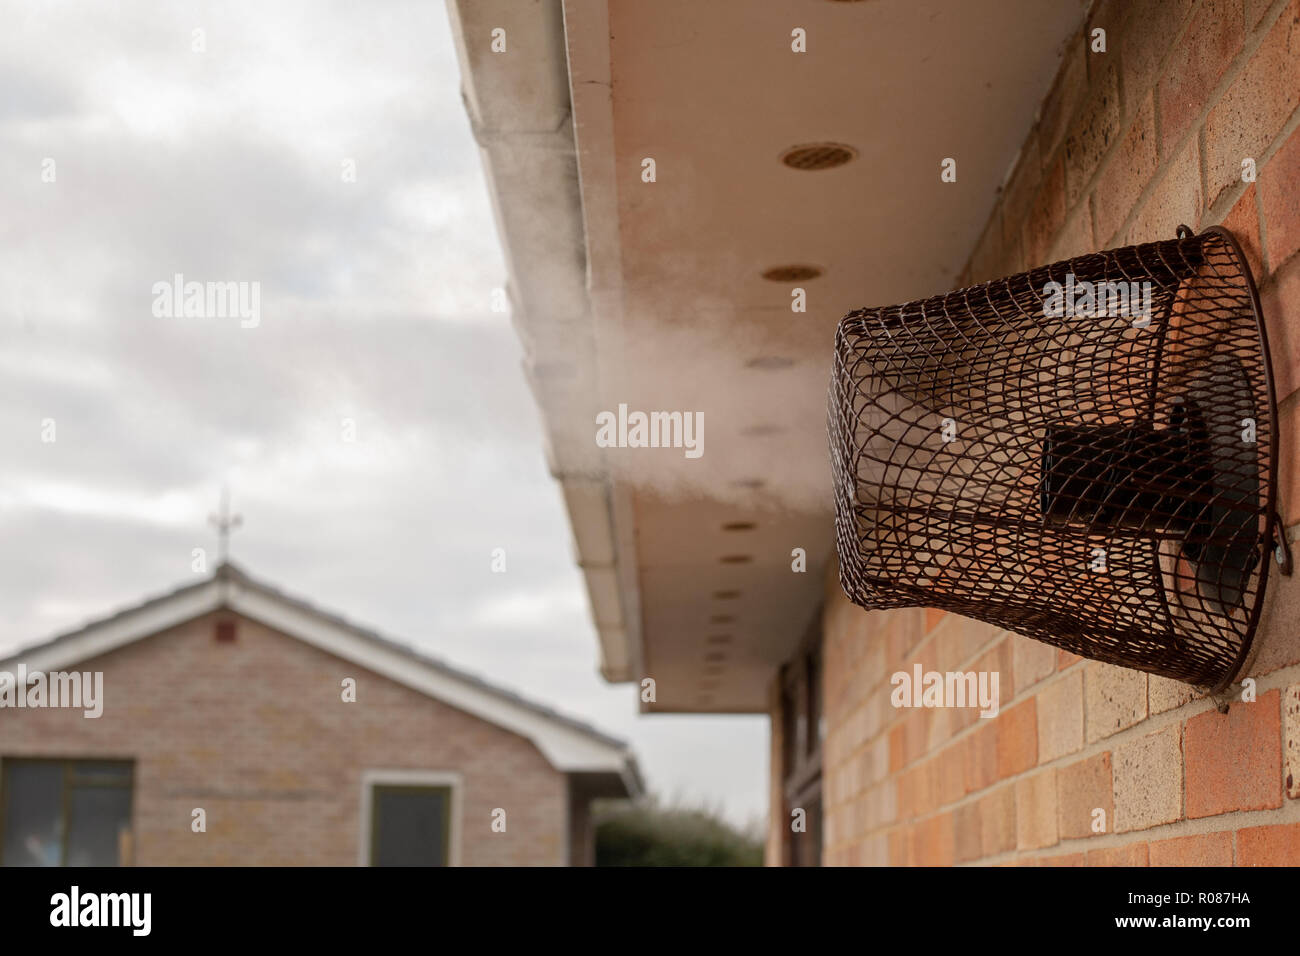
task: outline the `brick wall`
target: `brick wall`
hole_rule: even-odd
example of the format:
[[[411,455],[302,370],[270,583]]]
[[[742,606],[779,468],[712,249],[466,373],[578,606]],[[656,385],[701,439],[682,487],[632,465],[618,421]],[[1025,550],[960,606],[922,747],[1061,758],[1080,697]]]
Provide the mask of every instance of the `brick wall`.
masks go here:
[[[824,860],[831,865],[938,865],[968,863],[1037,865],[1300,864],[1300,608],[1300,577],[1273,577],[1249,675],[1258,681],[1258,700],[1233,703],[1225,714],[1184,684],[1079,658],[988,625],[928,609],[865,613],[846,602],[833,576],[827,582],[824,639],[827,735],[823,762]],[[1177,225],[1227,224],[1243,242],[1260,285],[1280,390],[1283,514],[1293,540],[1300,517],[1300,395],[1300,4],[1300,0],[1134,0],[1096,4],[1066,57],[959,284],[972,284],[1100,248],[1173,237]],[[894,709],[889,675],[917,664],[927,671],[996,670],[1001,676],[1001,714],[980,720],[974,710]],[[1096,26],[1107,30],[1107,52],[1092,53],[1086,39]],[[1242,182],[1242,159],[1255,159],[1258,181]],[[1105,832],[1093,832],[1097,809],[1104,812]]]
[[[363,769],[453,771],[462,775],[461,862],[467,865],[562,865],[566,860],[568,793],[565,775],[551,767],[532,742],[253,622],[240,621],[236,643],[215,642],[212,618],[203,618],[77,665],[77,670],[104,671],[105,712],[100,719],[85,719],[78,710],[0,710],[0,757],[132,758],[136,762],[133,819],[136,864],[145,865],[355,865],[358,859]],[[344,677],[357,679],[357,702],[345,704],[340,697]],[[191,833],[191,810],[206,809],[207,833]],[[506,809],[507,832],[491,832],[493,808]]]

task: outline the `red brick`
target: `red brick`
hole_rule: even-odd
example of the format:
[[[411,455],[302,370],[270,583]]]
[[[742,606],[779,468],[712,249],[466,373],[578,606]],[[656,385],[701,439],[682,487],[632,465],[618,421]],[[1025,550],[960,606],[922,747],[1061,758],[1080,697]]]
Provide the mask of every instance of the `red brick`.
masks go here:
[[[1047,253],[1064,223],[1066,206],[1064,179],[1064,160],[1060,157],[1044,170],[1043,180],[1031,205],[1023,236],[1025,267],[1030,269],[1047,263]]]
[[[1166,62],[1158,85],[1161,117],[1160,128],[1161,151],[1171,156],[1177,144],[1190,130],[1210,101],[1210,95],[1232,61],[1242,49],[1244,33],[1242,0],[1207,0],[1197,6],[1186,31]]]
[[[1239,810],[1254,810],[1280,807],[1282,801],[1281,768],[1280,693],[1273,689],[1253,703],[1233,702],[1226,716],[1212,710],[1189,719],[1185,731],[1186,806],[1188,818],[1198,818]]]
[[[1300,824],[1278,824],[1237,830],[1236,864],[1240,866],[1300,866]]]
[[[1300,53],[1300,0],[1293,0],[1282,12],[1231,86],[1209,114],[1206,125],[1206,206],[1212,205],[1222,191],[1240,181],[1242,159],[1249,156],[1258,159],[1281,130],[1300,102],[1300,70],[1296,67]]]
[[[1084,838],[1099,835],[1092,830],[1094,809],[1104,809],[1105,834],[1113,829],[1113,802],[1111,753],[1104,752],[1059,769],[1058,776],[1059,831],[1062,839]]]
[[[1048,252],[1048,258],[1052,261],[1059,261],[1096,252],[1097,244],[1093,231],[1092,194],[1082,198],[1070,215]]]
[[[1271,7],[1273,0],[1246,0],[1245,10],[1246,14],[1246,25],[1248,30],[1252,30],[1256,27],[1266,11]]]
[[[1186,223],[1194,232],[1198,229],[1202,212],[1203,198],[1201,179],[1199,140],[1193,136],[1168,164],[1152,192],[1140,208],[1132,226],[1128,232],[1128,242],[1137,243],[1175,238],[1178,225]]]
[[[1069,129],[1070,123],[1085,94],[1087,86],[1087,43],[1081,40],[1067,47],[1062,66],[1051,90],[1044,101],[1039,122],[1039,135],[1041,156],[1045,166],[1055,160],[1055,153]]]
[[[1144,867],[1149,865],[1149,855],[1148,844],[1142,841],[1109,848],[1088,850],[1086,854],[1086,865],[1090,867],[1098,866],[1105,867]]]
[[[1270,269],[1275,270],[1300,248],[1300,130],[1295,130],[1259,172],[1259,186],[1264,226],[1267,237],[1267,254]],[[1300,62],[1294,68],[1300,72]]]
[[[1082,656],[1059,648],[1058,653],[1058,659],[1057,670],[1063,670],[1084,659]]]
[[[925,632],[928,633],[934,630],[943,619],[947,612],[941,609],[925,608]]]
[[[1128,4],[1130,28],[1123,31],[1119,41],[1119,50],[1122,65],[1125,97],[1132,101],[1141,98],[1156,84],[1161,61],[1168,51],[1170,43],[1178,36],[1183,22],[1193,5],[1184,0],[1129,0]]]
[[[1300,257],[1288,263],[1272,275],[1261,291],[1261,307],[1264,313],[1276,383],[1277,398],[1280,404],[1300,386]]]
[[[1031,698],[1002,713],[995,720],[997,728],[997,777],[1001,779],[1020,773],[1035,766],[1037,762],[1037,717],[1036,700]]]
[[[1003,231],[1003,246],[1009,249],[1021,249],[1021,231],[1029,212],[1030,205],[1041,182],[1041,159],[1039,151],[1039,132],[1036,127],[1022,145],[1015,169],[1005,185],[1000,201]]]
[[[1212,833],[1187,836],[1151,842],[1149,846],[1150,866],[1181,866],[1224,867],[1233,865],[1233,835],[1230,830]]]
[[[1118,151],[1105,166],[1094,195],[1095,227],[1096,239],[1101,246],[1108,247],[1129,215],[1156,169],[1157,161],[1153,95],[1149,93],[1142,102],[1137,114],[1120,143]]]
[[[1090,84],[1087,94],[1066,138],[1063,153],[1065,162],[1066,208],[1072,210],[1086,192],[1086,188],[1107,152],[1119,136],[1121,119],[1118,89],[1117,70],[1114,59],[1107,56],[1100,75]]]
[[[1284,525],[1290,526],[1300,521],[1300,463],[1285,459],[1281,464],[1279,475],[1279,486],[1281,510]],[[1283,448],[1300,448],[1300,401],[1292,401],[1283,406],[1279,413],[1279,435]],[[1297,556],[1297,543],[1292,541],[1293,561]],[[1261,659],[1270,646],[1266,645],[1259,650]],[[1293,379],[1288,386],[1292,391],[1297,387]],[[1284,587],[1287,581],[1283,579],[1278,583]],[[1293,371],[1292,375],[1300,375],[1300,371]],[[1275,368],[1280,364],[1275,357]],[[1274,346],[1274,356],[1278,355]],[[1265,673],[1261,669],[1256,673]]]

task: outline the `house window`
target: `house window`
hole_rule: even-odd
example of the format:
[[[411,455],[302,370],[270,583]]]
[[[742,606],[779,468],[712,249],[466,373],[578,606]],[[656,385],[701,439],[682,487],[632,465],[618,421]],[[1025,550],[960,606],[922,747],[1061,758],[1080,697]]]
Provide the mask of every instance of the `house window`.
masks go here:
[[[0,863],[7,866],[117,866],[130,862],[133,773],[132,763],[123,761],[22,759],[7,758],[0,762]]]
[[[458,864],[458,829],[457,825],[459,778],[453,774],[411,771],[369,772],[363,778],[362,806],[363,826],[361,863],[370,866],[446,866]]]

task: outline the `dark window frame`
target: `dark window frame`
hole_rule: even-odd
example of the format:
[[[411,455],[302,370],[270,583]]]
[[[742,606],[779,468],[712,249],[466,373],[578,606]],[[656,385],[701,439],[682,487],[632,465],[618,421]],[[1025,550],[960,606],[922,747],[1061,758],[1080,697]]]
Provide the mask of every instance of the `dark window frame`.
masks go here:
[[[377,781],[369,783],[369,845],[366,866],[377,867],[376,856],[379,846],[380,804],[378,797],[382,791],[392,791],[430,793],[439,793],[443,795],[442,834],[442,867],[452,866],[452,825],[454,790],[453,784],[428,784]]]
[[[59,832],[60,838],[58,867],[68,867],[68,844],[71,833],[71,806],[72,792],[75,787],[109,789],[126,789],[128,794],[127,809],[128,832],[131,836],[131,846],[134,851],[136,796],[135,792],[136,774],[135,759],[126,757],[80,756],[9,755],[0,757],[0,867],[6,866],[6,839],[10,775],[15,764],[44,764],[61,766]],[[75,780],[77,764],[111,764],[126,769],[125,781]],[[119,844],[118,866],[132,865],[133,860],[123,860]]]

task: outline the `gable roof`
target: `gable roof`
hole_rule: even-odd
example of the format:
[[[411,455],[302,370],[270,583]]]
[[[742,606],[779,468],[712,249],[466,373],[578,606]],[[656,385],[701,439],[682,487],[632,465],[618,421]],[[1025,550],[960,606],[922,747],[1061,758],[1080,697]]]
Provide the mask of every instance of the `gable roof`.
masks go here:
[[[57,671],[218,610],[228,610],[367,669],[530,740],[558,771],[607,777],[629,796],[637,796],[644,790],[635,758],[626,742],[602,733],[589,725],[485,681],[403,643],[397,642],[259,581],[227,562],[219,566],[213,575],[15,653],[0,661],[0,670],[22,661],[30,671]]]

